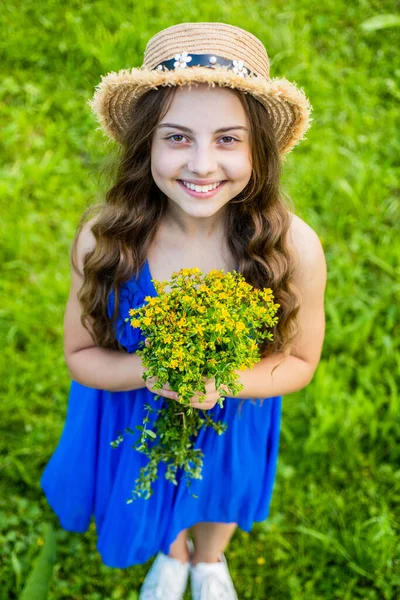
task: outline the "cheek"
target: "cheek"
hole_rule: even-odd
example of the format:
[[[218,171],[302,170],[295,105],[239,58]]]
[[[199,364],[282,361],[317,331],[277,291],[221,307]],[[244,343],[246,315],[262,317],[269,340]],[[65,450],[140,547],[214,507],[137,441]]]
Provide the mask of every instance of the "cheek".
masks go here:
[[[229,174],[232,179],[242,180],[243,179],[249,179],[251,175],[252,170],[251,157],[248,156],[247,153],[238,153],[232,159],[229,163]]]
[[[166,149],[154,148],[151,154],[151,167],[153,174],[159,175],[161,177],[167,177],[174,174],[175,170],[180,167],[179,166],[177,158],[174,153],[170,152]]]

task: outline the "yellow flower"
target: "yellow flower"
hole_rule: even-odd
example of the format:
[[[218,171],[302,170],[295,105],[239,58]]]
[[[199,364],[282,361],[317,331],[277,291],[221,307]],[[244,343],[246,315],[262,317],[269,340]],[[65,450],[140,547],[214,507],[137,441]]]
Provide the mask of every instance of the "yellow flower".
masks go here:
[[[251,287],[252,286],[245,281],[240,281],[238,284],[238,289],[245,291],[250,291]]]
[[[220,323],[217,323],[215,327],[215,331],[219,333],[223,331],[224,330],[224,326]]]
[[[150,326],[152,323],[152,319],[150,317],[146,317],[143,320],[143,322],[146,326]]]
[[[257,560],[257,564],[261,566],[265,564],[265,562],[266,562],[264,557],[258,557]]]
[[[130,322],[132,327],[140,327],[141,322],[140,319],[131,319],[131,321]]]
[[[177,360],[173,359],[172,358],[169,364],[169,367],[173,369],[174,369],[178,366],[179,362]]]
[[[194,326],[194,332],[200,335],[203,335],[204,331],[204,325],[197,323]]]
[[[172,335],[171,334],[167,334],[164,339],[164,342],[167,343],[171,343],[173,339]]]
[[[145,299],[145,301],[147,301],[149,306],[153,306],[157,304],[158,304],[159,301],[157,297],[146,296]]]
[[[175,358],[183,358],[184,356],[184,352],[182,348],[180,347],[178,347],[175,351]]]
[[[129,312],[129,316],[132,316],[136,314],[136,313],[135,309],[130,309]]]
[[[241,332],[245,329],[245,325],[241,322],[237,322],[235,326],[236,331],[240,333]]]
[[[261,291],[261,295],[262,295],[264,300],[267,301],[268,301],[271,299],[272,293],[272,289],[270,288],[265,288]]]
[[[221,319],[228,319],[229,315],[229,311],[225,308],[224,307],[221,311],[220,315]]]

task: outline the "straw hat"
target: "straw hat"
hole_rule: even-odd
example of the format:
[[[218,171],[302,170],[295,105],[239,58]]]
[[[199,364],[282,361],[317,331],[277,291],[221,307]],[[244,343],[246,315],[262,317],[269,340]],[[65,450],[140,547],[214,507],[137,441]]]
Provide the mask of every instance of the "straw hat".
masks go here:
[[[201,22],[174,25],[159,32],[148,41],[145,51],[143,65],[139,68],[125,69],[102,76],[100,83],[96,86],[94,96],[88,102],[104,133],[115,142],[121,142],[138,98],[149,90],[164,86],[180,86],[197,82],[205,82],[212,86],[218,85],[237,89],[251,94],[266,107],[274,130],[281,157],[302,140],[312,121],[310,117],[312,108],[303,91],[284,78],[269,78],[269,59],[265,48],[260,40],[252,34],[238,27],[223,23]]]

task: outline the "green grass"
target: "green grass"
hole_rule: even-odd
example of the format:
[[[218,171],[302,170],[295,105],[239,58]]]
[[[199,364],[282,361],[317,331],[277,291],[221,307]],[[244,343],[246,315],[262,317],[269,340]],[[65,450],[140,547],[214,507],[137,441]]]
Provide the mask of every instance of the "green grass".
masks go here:
[[[400,332],[399,275],[399,113],[399,77],[398,26],[367,31],[360,24],[372,17],[396,12],[396,2],[327,0],[319,5],[313,1],[179,2],[144,0],[113,5],[106,1],[24,2],[2,4],[0,48],[3,75],[0,83],[1,167],[1,337],[0,538],[0,600],[17,599],[42,547],[47,521],[56,525],[57,555],[48,597],[52,599],[136,599],[139,586],[152,561],[124,570],[104,566],[96,550],[96,533],[75,534],[61,530],[40,489],[39,478],[58,441],[66,413],[69,376],[63,359],[62,322],[69,283],[69,251],[75,227],[84,208],[103,193],[99,169],[108,150],[86,104],[103,73],[141,64],[146,40],[161,28],[184,21],[223,21],[249,29],[264,41],[271,59],[272,76],[284,76],[303,87],[313,106],[313,125],[305,141],[288,156],[283,175],[284,187],[293,199],[298,214],[315,229],[324,245],[328,268],[326,299],[326,335],[322,359],[309,387],[284,398],[281,446],[270,518],[246,534],[237,529],[226,553],[240,599],[259,600],[313,600],[394,599],[400,597],[399,503],[400,498],[399,345]]]

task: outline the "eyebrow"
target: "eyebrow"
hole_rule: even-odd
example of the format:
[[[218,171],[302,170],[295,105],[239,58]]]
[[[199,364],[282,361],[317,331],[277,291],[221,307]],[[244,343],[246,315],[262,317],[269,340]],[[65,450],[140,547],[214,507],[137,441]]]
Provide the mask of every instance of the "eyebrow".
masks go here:
[[[163,123],[158,126],[159,129],[164,128],[174,128],[179,129],[185,131],[189,133],[193,133],[193,131],[189,128],[185,126],[171,123]],[[214,133],[220,133],[224,132],[238,129],[246,131],[248,131],[247,127],[237,125],[233,125],[233,126],[218,128]]]

